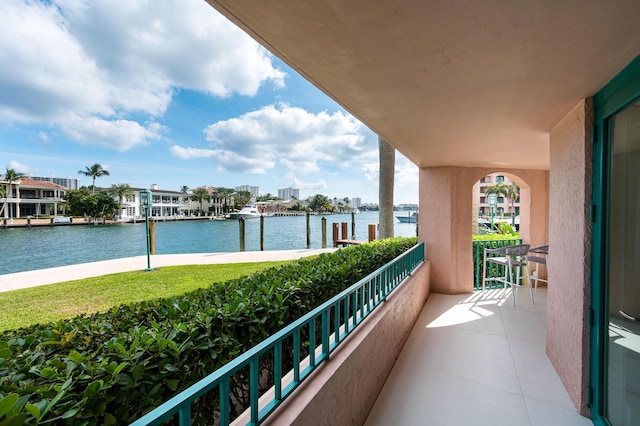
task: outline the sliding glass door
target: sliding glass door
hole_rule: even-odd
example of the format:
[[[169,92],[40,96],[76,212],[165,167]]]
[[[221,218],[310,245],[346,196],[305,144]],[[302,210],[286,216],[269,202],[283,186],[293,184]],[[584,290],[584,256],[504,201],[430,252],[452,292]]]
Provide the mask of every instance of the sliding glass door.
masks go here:
[[[638,86],[640,75],[636,67],[624,79],[625,83],[606,93],[605,101],[599,105],[596,97],[596,135],[594,173],[594,238],[592,290],[594,321],[592,332],[592,373],[591,378],[593,398],[592,416],[597,424],[610,424],[616,426],[640,425],[640,93]]]

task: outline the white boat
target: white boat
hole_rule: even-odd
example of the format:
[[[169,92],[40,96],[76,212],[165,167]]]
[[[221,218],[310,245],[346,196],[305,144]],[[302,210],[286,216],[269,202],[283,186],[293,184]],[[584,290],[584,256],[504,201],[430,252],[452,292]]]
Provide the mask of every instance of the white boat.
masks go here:
[[[261,215],[256,204],[247,204],[239,211],[228,214],[230,219],[239,219],[241,218],[246,219],[259,218]]]
[[[417,211],[412,214],[408,214],[407,216],[396,216],[396,217],[400,223],[416,223],[418,215]]]

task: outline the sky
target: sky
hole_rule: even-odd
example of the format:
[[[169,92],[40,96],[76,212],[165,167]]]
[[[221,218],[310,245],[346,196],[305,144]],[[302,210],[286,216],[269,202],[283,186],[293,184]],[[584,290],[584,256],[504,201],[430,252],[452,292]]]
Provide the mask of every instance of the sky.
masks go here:
[[[0,174],[8,167],[29,176],[76,177],[82,185],[91,185],[91,178],[77,173],[97,162],[111,175],[98,178],[96,186],[126,183],[138,188],[156,184],[165,191],[204,186],[236,187],[242,185],[259,186],[261,194],[277,194],[278,188],[300,188],[300,199],[320,193],[333,198],[360,197],[363,203],[378,203],[378,136],[202,0],[134,0],[125,2],[109,0],[1,0],[0,5]],[[418,168],[397,152],[394,203],[418,203]]]

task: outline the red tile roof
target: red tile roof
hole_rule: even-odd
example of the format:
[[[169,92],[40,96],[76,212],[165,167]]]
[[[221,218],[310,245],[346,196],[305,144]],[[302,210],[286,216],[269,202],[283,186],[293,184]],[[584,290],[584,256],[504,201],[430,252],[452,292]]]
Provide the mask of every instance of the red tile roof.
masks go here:
[[[22,178],[20,182],[20,186],[28,186],[43,187],[63,189],[67,189],[66,187],[50,182],[46,181],[42,181],[29,178]]]

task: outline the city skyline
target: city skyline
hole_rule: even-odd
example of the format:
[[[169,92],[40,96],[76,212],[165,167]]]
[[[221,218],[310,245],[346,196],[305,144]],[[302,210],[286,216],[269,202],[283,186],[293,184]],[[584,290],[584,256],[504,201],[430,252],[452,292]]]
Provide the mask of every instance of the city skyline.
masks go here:
[[[98,179],[97,186],[125,183],[145,188],[154,183],[167,190],[208,185],[230,187],[258,184],[265,193],[277,194],[278,188],[299,187],[301,199],[320,193],[336,199],[358,194],[366,204],[378,202],[378,160],[377,135],[201,0],[167,1],[160,5],[142,3],[118,4],[107,1],[80,2],[7,0],[0,4],[0,116],[0,168],[12,168],[28,176],[79,177],[81,185],[91,185],[90,179],[77,175],[77,171],[97,162],[111,174]],[[416,203],[418,198],[418,167],[397,153],[394,203]]]

